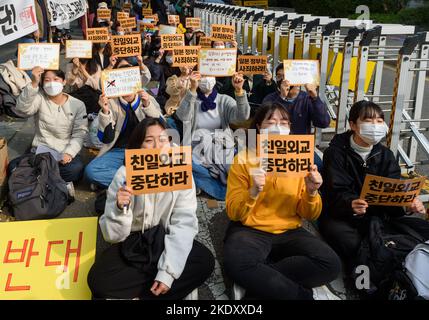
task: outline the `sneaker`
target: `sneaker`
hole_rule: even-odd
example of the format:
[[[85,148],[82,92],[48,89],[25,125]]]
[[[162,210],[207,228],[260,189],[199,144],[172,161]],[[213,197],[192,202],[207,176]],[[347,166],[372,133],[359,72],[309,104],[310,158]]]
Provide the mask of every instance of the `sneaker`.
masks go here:
[[[75,198],[75,191],[73,182],[68,182],[67,184],[67,188],[69,196],[71,202],[73,202]]]
[[[342,300],[342,299],[331,292],[327,286],[323,285],[323,286],[311,289],[313,290],[313,299],[316,300]]]

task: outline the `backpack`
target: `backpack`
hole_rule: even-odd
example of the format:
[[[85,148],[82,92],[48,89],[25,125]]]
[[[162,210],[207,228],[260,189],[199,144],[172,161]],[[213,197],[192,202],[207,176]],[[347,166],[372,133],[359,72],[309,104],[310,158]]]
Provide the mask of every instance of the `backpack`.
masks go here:
[[[37,155],[33,154],[25,155],[19,162],[18,166],[11,172],[8,183],[9,189],[9,204],[13,213],[17,220],[31,220],[55,218],[64,211],[68,204],[69,197],[66,183],[60,176],[58,164],[50,153],[42,153]]]
[[[87,114],[94,113],[98,113],[100,109],[100,107],[98,103],[99,97],[101,95],[101,91],[93,89],[93,88],[87,85],[85,85],[80,88],[69,94],[72,96],[77,99],[81,101],[85,104]]]
[[[357,256],[357,265],[365,265],[369,267],[371,287],[370,291],[365,292],[370,298],[388,299],[392,292],[395,286],[406,286],[408,291],[413,291],[413,289],[403,272],[403,264],[406,257],[416,246],[424,241],[423,237],[411,228],[393,220],[383,220],[379,217],[371,215],[369,223],[369,231],[362,241]]]
[[[405,268],[407,276],[408,276],[416,289],[418,296],[426,300],[429,300],[429,241],[418,245],[409,253],[405,259]]]

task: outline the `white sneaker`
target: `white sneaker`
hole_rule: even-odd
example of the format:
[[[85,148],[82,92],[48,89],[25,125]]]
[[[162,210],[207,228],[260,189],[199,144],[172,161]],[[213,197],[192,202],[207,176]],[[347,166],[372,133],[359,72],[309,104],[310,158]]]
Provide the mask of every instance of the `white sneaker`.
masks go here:
[[[74,199],[75,197],[75,191],[73,182],[68,182],[67,184],[67,188],[69,195],[70,198]]]
[[[313,291],[313,299],[316,300],[342,300],[342,299],[331,292],[327,286],[323,285],[324,286],[314,288],[312,289]]]

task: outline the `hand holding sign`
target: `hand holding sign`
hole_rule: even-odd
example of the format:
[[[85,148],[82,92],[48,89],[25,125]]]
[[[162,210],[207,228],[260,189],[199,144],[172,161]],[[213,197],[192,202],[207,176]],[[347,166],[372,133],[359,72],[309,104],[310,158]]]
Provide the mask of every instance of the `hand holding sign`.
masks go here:
[[[426,210],[422,202],[419,198],[415,198],[410,207],[407,208],[407,211],[411,213],[423,214],[426,213]]]
[[[144,90],[140,92],[140,96],[142,101],[142,105],[147,108],[150,104],[150,98],[149,94],[145,91]]]
[[[305,84],[305,87],[309,95],[313,98],[317,98],[318,95],[317,90],[317,86],[314,84]]]
[[[364,200],[358,199],[352,201],[352,209],[354,213],[354,216],[361,216],[365,214],[368,207],[368,203]]]
[[[99,105],[101,108],[103,113],[107,115],[108,113],[109,115],[109,103],[108,99],[105,94],[101,94],[99,98]]]
[[[41,77],[44,72],[44,69],[40,67],[37,66],[32,69],[32,73],[31,77],[32,83],[33,88],[37,88],[41,81]]]
[[[280,87],[280,94],[282,98],[286,98],[288,95],[290,91],[290,83],[289,81],[284,79],[285,80],[282,80]]]
[[[235,90],[236,94],[242,95],[243,92],[244,78],[242,73],[235,73],[232,78],[232,84]]]
[[[129,205],[131,202],[132,193],[132,189],[130,187],[124,186],[118,190],[116,197],[117,201],[117,207],[122,211],[125,206],[129,206]]]
[[[309,173],[305,178],[306,189],[308,194],[312,196],[316,196],[318,191],[321,186],[323,182],[322,176],[320,174],[317,169],[317,165],[312,165]]]
[[[199,84],[199,80],[201,79],[201,76],[199,72],[194,71],[190,76],[190,89],[192,92],[196,92]]]

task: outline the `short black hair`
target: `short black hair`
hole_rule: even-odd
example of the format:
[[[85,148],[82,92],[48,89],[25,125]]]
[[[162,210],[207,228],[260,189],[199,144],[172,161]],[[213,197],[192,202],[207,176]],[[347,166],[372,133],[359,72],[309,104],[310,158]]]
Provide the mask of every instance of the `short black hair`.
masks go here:
[[[284,69],[284,65],[285,64],[281,63],[276,67],[275,73],[276,71],[276,75],[279,70],[283,70]]]
[[[60,79],[65,80],[66,76],[65,78],[65,74],[62,70],[58,69],[60,70],[46,70],[42,75],[41,79],[41,83],[43,83],[45,79],[46,73],[49,72],[53,72],[56,76],[62,78]]]
[[[150,117],[143,119],[136,127],[133,131],[129,140],[127,147],[127,149],[140,149],[142,144],[145,139],[147,130],[149,127],[157,125],[163,128],[163,129],[167,129],[166,123],[160,119],[158,118],[153,118]]]
[[[291,122],[291,118],[289,113],[286,109],[285,107],[278,103],[266,103],[268,104],[263,104],[257,111],[250,126],[250,129],[258,129],[258,125],[260,127],[262,123],[266,118],[270,118],[274,113],[277,110],[279,110],[283,117]]]
[[[355,103],[351,108],[349,114],[349,121],[355,123],[356,123],[358,119],[362,120],[369,119],[373,119],[379,117],[383,119],[384,121],[384,113],[380,107],[376,104],[375,103],[370,101],[363,100]]]

